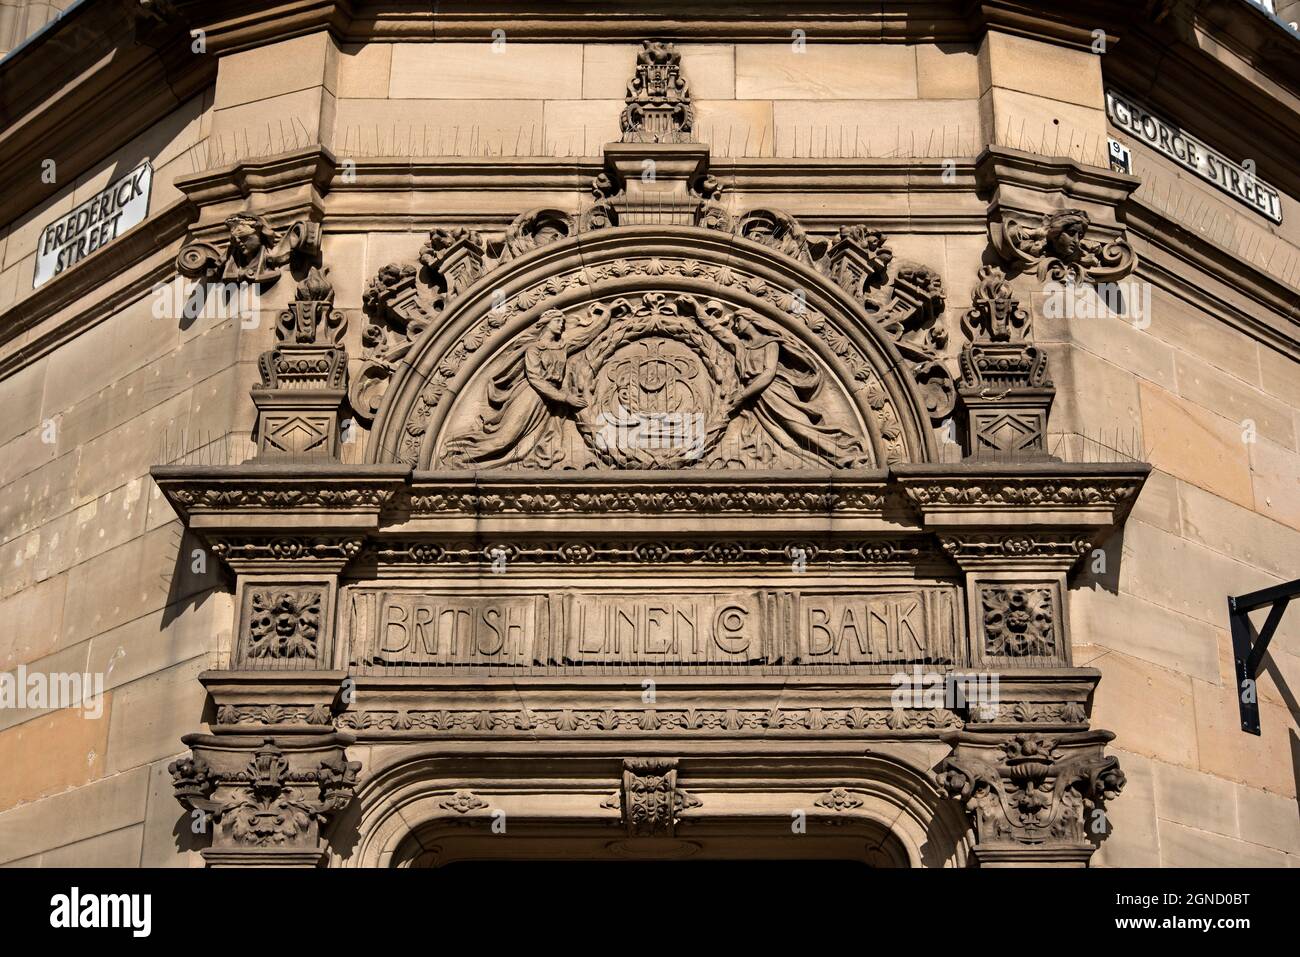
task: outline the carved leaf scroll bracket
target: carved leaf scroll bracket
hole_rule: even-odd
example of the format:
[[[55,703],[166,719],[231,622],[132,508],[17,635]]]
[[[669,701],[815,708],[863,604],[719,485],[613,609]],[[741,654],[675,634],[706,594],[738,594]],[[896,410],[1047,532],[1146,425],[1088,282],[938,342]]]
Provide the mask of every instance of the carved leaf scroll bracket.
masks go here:
[[[263,285],[274,284],[285,266],[307,267],[320,253],[320,223],[301,219],[283,230],[277,229],[263,216],[246,213],[240,213],[225,219],[226,240],[216,243],[194,241],[183,247],[177,257],[177,270],[184,276],[210,283],[216,282]]]

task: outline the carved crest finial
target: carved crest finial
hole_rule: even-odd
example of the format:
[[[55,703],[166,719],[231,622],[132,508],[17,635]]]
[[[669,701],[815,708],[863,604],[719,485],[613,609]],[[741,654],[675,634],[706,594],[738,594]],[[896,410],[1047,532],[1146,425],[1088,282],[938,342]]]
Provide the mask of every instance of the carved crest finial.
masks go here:
[[[694,111],[687,82],[681,71],[681,55],[672,43],[646,39],[638,55],[635,72],[629,83],[625,99],[626,104],[621,119],[622,141],[630,143],[671,143],[692,142]]]

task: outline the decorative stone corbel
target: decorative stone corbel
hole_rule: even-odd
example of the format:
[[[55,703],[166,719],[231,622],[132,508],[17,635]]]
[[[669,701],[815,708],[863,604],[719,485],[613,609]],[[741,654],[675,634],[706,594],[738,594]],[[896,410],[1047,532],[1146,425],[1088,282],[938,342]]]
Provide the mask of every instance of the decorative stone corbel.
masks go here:
[[[285,738],[261,737],[259,747],[251,736],[191,734],[183,739],[193,754],[169,764],[176,799],[193,814],[193,828],[211,833],[212,845],[201,852],[210,866],[319,866],[325,858],[324,828],[352,799],[361,765],[347,759],[345,749],[353,740],[352,736],[336,733]]]
[[[674,837],[679,812],[702,805],[698,799],[677,787],[677,760],[657,758],[629,758],[624,761],[621,789],[603,806],[618,807],[629,837]]]
[[[963,329],[970,341],[962,349],[959,393],[966,426],[966,454],[977,458],[986,455],[1048,458],[1046,439],[1048,417],[1055,393],[1048,371],[1047,355],[1029,341],[1031,332],[1030,314],[1020,306],[1001,267],[984,265],[979,272],[979,280],[972,292],[972,308],[963,315]]]
[[[1002,257],[1017,266],[1019,271],[1031,272],[1045,282],[1084,284],[1119,280],[1132,271],[1136,257],[1124,238],[1097,241],[1086,238],[1092,221],[1086,211],[1074,208],[1044,212],[1036,221],[1012,218],[994,226],[991,235],[994,246]]]
[[[340,420],[347,392],[347,355],[339,343],[347,326],[344,313],[334,308],[334,289],[327,277],[328,271],[311,268],[306,279],[298,285],[295,297],[276,323],[277,346],[259,356],[261,384],[249,392],[258,410],[258,459],[280,456],[338,458]]]
[[[276,229],[262,216],[239,212],[224,221],[229,237],[224,243],[193,242],[182,248],[177,258],[177,269],[183,276],[208,282],[270,285],[278,279],[281,271],[287,265],[305,267],[320,255],[320,223],[300,219],[283,231]]]
[[[1132,272],[1137,259],[1125,236],[1121,209],[1141,181],[1136,177],[1058,157],[1048,157],[1000,146],[989,146],[976,161],[976,174],[981,192],[989,196],[988,227],[992,247],[1008,265],[1011,275],[1030,274],[1042,281],[1078,285],[1117,281]]]
[[[945,733],[942,738],[953,751],[934,768],[939,786],[962,806],[973,822],[977,843],[972,853],[980,866],[1015,866],[1034,865],[1085,866],[1095,849],[1088,835],[1107,833],[1103,804],[1123,790],[1125,779],[1116,757],[1104,755],[1105,745],[1115,737],[1111,732],[1099,730],[1060,734],[1024,733],[1007,736],[962,731]]]

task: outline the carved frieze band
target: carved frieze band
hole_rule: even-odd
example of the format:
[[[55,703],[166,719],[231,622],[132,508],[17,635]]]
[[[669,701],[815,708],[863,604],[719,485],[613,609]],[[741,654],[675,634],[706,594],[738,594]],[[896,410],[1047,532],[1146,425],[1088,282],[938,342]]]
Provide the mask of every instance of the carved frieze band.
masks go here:
[[[776,733],[795,735],[819,733],[888,735],[897,732],[927,733],[962,728],[964,720],[951,710],[941,708],[921,709],[895,709],[874,707],[749,709],[743,708],[636,709],[396,710],[360,710],[343,712],[336,721],[339,728],[357,732],[419,732],[437,735],[460,736],[538,734],[642,735],[649,734],[685,735],[752,734],[761,736]]]

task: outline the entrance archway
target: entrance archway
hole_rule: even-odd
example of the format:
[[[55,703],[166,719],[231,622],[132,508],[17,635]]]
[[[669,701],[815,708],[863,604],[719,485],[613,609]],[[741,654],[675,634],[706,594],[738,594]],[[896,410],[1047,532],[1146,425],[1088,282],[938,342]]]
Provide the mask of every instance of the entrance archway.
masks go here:
[[[388,867],[435,867],[471,861],[645,861],[668,860],[858,861],[873,867],[965,866],[969,846],[968,825],[952,802],[944,800],[922,768],[926,745],[901,746],[897,755],[771,754],[760,761],[704,753],[678,759],[618,759],[608,755],[405,754],[393,747],[391,762],[371,777],[348,813],[337,822],[331,838],[335,866]],[[613,786],[635,761],[672,767],[673,783],[660,794],[674,809],[652,830],[636,827],[628,790]]]

